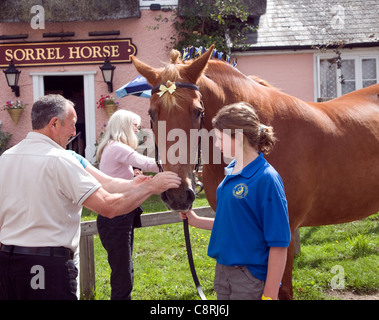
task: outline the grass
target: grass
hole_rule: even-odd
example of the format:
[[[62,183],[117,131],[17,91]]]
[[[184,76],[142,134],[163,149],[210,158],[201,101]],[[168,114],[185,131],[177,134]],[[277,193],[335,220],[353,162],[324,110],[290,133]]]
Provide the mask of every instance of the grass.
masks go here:
[[[180,300],[191,300],[198,299],[197,293],[188,264],[182,223],[174,224],[135,229],[134,252],[133,258],[135,271],[135,277],[132,298],[136,300],[167,300],[171,299]],[[210,235],[210,231],[202,230],[190,227],[190,234],[194,261],[198,277],[204,292],[209,300],[216,298],[213,288],[213,284],[215,261],[206,255]],[[96,289],[95,300],[109,300],[111,291],[109,278],[111,270],[107,261],[107,254],[102,245],[98,235],[94,235],[95,257]],[[142,204],[145,213],[167,211],[167,208],[158,195],[154,195]],[[200,207],[209,205],[203,191],[195,200],[194,207]],[[94,220],[97,216],[84,208],[82,221]]]
[[[357,294],[379,293],[379,213],[365,219],[350,223],[318,227],[308,227],[300,229],[301,239],[301,254],[295,257],[293,275],[294,299],[301,300],[318,300],[335,299],[329,295],[333,284],[343,282],[345,289],[340,291],[353,291]],[[186,253],[182,224],[175,224],[135,229],[134,256],[135,278],[132,299],[139,300],[199,299],[189,268]],[[215,261],[207,256],[207,248],[211,232],[190,227],[193,255],[198,276],[204,292],[209,300],[216,299],[213,287]],[[96,299],[103,300],[108,300],[110,296],[110,289],[109,280],[110,270],[107,260],[107,255],[100,242],[99,238],[95,235],[96,295]],[[145,213],[163,211],[168,210],[158,196],[152,196],[143,205]],[[195,207],[209,205],[203,193],[196,199]],[[95,216],[85,211],[83,220],[94,220]]]
[[[333,290],[333,283],[335,284],[337,280],[341,280],[344,287],[342,291],[352,291],[359,295],[374,293],[379,291],[379,213],[364,219],[356,222],[318,227],[309,227],[300,229],[301,239],[301,254],[295,258],[293,277],[294,295],[296,299],[316,300],[330,299],[329,292]]]

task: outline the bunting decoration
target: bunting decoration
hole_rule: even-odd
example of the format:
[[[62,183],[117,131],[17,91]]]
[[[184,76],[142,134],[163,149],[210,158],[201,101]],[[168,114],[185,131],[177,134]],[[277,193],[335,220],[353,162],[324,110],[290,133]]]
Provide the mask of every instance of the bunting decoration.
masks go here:
[[[217,53],[217,49],[215,48],[214,47],[212,54],[212,58],[215,58]]]
[[[183,47],[182,53],[183,61],[191,59],[193,51],[193,46],[190,47],[184,48]]]
[[[201,45],[200,47],[196,47],[195,49],[195,53],[194,57],[195,59],[201,56],[205,51],[203,53],[203,48]]]
[[[202,46],[198,47],[188,46],[190,47],[184,48],[182,50],[182,60],[185,61],[193,58],[195,59],[199,57],[208,50],[206,49],[208,48],[203,48]],[[213,49],[212,55],[212,59],[214,59],[223,60],[223,56],[226,62],[229,63],[231,58],[230,55],[226,55],[225,56],[223,52],[218,52],[217,49]],[[235,67],[237,66],[237,62],[235,58],[232,64],[234,68]]]

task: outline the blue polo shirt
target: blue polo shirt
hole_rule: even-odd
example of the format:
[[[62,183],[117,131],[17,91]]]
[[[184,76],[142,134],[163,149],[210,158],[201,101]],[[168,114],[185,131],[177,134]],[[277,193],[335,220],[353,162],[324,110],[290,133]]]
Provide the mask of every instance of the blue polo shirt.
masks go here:
[[[291,239],[289,224],[287,203],[281,178],[274,168],[270,165],[260,152],[258,157],[237,174],[232,174],[235,163],[234,159],[226,169],[226,176],[217,189],[217,206],[215,219],[208,249],[208,255],[216,260],[220,264],[231,266],[246,266],[255,277],[265,281],[267,276],[268,258],[270,247],[288,247]]]

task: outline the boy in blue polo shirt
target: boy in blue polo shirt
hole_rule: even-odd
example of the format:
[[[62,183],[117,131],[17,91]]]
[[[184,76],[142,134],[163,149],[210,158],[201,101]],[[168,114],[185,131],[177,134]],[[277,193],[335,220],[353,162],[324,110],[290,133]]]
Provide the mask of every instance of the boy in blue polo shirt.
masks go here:
[[[191,210],[181,214],[183,219],[188,218],[190,224],[196,227],[205,229],[212,230],[208,251],[208,255],[217,260],[215,279],[215,289],[218,299],[222,300],[235,299],[277,299],[278,293],[286,262],[287,250],[290,240],[287,203],[281,178],[275,170],[265,159],[262,155],[270,152],[276,141],[272,128],[261,124],[251,105],[243,102],[223,107],[212,121],[216,136],[216,146],[220,148],[226,157],[235,158],[226,168],[226,176],[217,188],[217,206],[215,219],[199,217]]]

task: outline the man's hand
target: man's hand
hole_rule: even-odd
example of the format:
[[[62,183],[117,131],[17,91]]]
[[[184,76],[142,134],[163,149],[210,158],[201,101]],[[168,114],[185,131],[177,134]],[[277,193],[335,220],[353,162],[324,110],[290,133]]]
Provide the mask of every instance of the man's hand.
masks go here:
[[[148,182],[152,188],[152,192],[155,194],[159,194],[169,189],[176,188],[180,187],[181,182],[181,178],[175,173],[170,171],[164,171],[166,172],[162,172],[158,173]]]
[[[141,185],[142,184],[147,182],[153,178],[152,176],[140,175],[138,175],[134,177],[133,182],[133,188],[135,188]]]
[[[111,194],[101,187],[90,195],[84,202],[83,205],[89,209],[108,218],[112,218],[119,215],[124,214],[133,210],[144,202],[149,197],[153,194],[159,194],[171,188],[178,188],[181,183],[181,178],[175,173],[167,171],[160,173],[153,177],[140,175],[132,181],[128,182],[134,184],[128,191],[121,193],[117,193]]]

